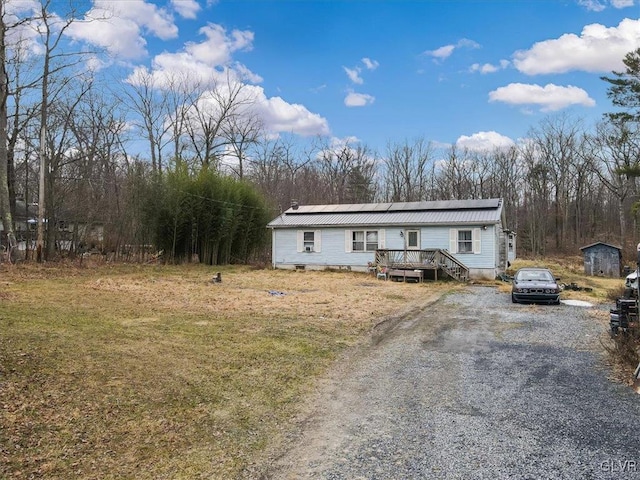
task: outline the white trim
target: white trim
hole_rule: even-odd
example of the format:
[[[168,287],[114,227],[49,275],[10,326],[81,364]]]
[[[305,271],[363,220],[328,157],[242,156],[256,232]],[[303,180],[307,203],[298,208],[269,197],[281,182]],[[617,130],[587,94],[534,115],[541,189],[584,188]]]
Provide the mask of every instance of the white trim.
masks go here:
[[[452,254],[458,253],[458,230],[456,229],[450,229],[450,253],[454,253]]]
[[[297,252],[299,253],[304,251],[304,230],[298,230],[297,233]]]
[[[321,230],[315,230],[314,233],[314,252],[316,252],[320,253],[321,251]]]
[[[405,229],[404,234],[406,249],[411,250],[419,250],[421,246],[421,233],[420,229]],[[413,246],[409,245],[409,237],[410,239],[409,233],[411,232],[415,232],[416,234],[416,245]]]
[[[472,232],[473,246],[473,253],[476,254],[480,254],[481,252],[481,229],[479,228],[474,228]]]

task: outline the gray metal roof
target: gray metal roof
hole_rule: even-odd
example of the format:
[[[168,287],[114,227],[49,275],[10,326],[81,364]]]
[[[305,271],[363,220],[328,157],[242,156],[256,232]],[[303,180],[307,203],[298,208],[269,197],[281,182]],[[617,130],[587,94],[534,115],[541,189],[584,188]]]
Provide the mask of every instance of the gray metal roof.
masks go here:
[[[613,248],[613,249],[622,250],[622,247],[620,246],[598,241],[582,247],[579,249],[582,251],[589,249],[595,246],[600,245],[607,246]]]
[[[292,207],[267,225],[271,228],[304,227],[357,226],[430,225],[491,224],[500,223],[502,212],[502,199],[487,199],[485,200],[463,200],[424,202],[407,202],[367,204],[319,205],[300,206],[296,209]]]

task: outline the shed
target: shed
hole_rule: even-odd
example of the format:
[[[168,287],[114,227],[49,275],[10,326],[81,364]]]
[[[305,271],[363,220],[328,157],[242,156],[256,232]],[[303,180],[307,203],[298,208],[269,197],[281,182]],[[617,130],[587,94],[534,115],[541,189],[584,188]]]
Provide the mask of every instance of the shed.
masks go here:
[[[622,248],[618,246],[613,245],[602,242],[597,242],[580,248],[583,253],[585,274],[592,276],[603,276],[615,278],[619,278],[621,274],[621,270]]]

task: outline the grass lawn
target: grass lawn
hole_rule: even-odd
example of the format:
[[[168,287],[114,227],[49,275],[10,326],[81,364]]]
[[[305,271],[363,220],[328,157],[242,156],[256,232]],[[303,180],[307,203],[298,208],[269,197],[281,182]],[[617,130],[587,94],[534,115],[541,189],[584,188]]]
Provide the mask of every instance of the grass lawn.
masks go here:
[[[0,478],[37,478],[156,479],[233,478],[283,429],[317,379],[344,348],[354,344],[385,316],[437,297],[441,293],[457,287],[455,283],[408,284],[379,281],[363,274],[344,272],[276,271],[241,268],[212,269],[201,266],[98,266],[93,268],[41,265],[0,266]],[[222,284],[209,282],[217,270],[222,272]]]

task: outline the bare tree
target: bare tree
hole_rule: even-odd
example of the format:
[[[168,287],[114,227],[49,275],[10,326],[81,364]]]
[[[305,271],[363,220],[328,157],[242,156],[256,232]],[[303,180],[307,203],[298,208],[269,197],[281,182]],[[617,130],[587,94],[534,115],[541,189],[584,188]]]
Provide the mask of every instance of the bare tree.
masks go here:
[[[383,186],[384,197],[388,201],[417,201],[426,199],[430,190],[429,185],[430,169],[434,163],[434,150],[431,143],[419,138],[411,144],[406,140],[402,143],[388,143],[384,161]]]
[[[6,65],[6,31],[4,2],[0,2],[0,212],[3,223],[4,229],[7,233],[9,247],[16,243],[13,225],[13,219],[10,206],[10,198],[8,184],[8,167],[9,163],[7,146],[8,142],[7,119],[8,81]]]
[[[617,210],[619,241],[622,246],[628,245],[627,236],[627,218],[630,208],[629,201],[637,195],[637,178],[623,173],[635,165],[640,157],[640,133],[630,123],[622,121],[600,122],[596,127],[595,133],[587,137],[587,147],[583,153],[588,161],[592,171],[617,203]]]
[[[219,169],[220,160],[231,144],[227,127],[238,121],[237,117],[247,112],[245,106],[250,105],[252,101],[245,92],[245,85],[234,79],[228,74],[225,82],[216,81],[213,85],[204,89],[190,107],[186,115],[185,124],[188,144],[198,165]]]
[[[138,118],[134,121],[134,125],[142,131],[148,143],[153,172],[163,172],[163,149],[165,138],[171,127],[167,119],[170,115],[167,91],[156,82],[152,74],[146,70],[137,69],[128,81],[130,88],[125,89],[125,96],[131,102],[127,102],[131,109],[137,114]]]
[[[437,184],[438,198],[443,199],[462,199],[473,198],[475,188],[472,168],[473,166],[472,161],[469,157],[469,152],[461,149],[454,145],[446,151],[446,157],[443,161],[437,175]]]
[[[62,180],[68,182],[69,188],[63,199],[64,210],[71,214],[76,224],[81,223],[84,227],[83,231],[73,230],[72,245],[88,244],[87,236],[93,225],[106,224],[111,230],[118,231],[118,223],[125,222],[120,214],[122,201],[120,190],[118,172],[126,156],[122,146],[127,124],[115,101],[110,104],[104,96],[95,91],[89,91],[84,97],[84,101],[75,109],[70,126],[72,136],[70,142],[76,147],[69,156],[69,160],[61,169]]]
[[[46,188],[51,185],[50,172],[50,161],[47,150],[47,136],[49,107],[61,93],[66,91],[68,84],[75,75],[65,76],[52,90],[55,75],[78,65],[84,57],[77,52],[67,53],[60,46],[65,33],[75,20],[76,14],[75,10],[72,6],[66,16],[62,17],[50,11],[52,0],[42,0],[39,6],[39,14],[33,25],[40,38],[43,50],[42,60],[40,118],[40,160],[37,245],[37,260],[41,261],[52,254],[55,246],[50,243],[45,243],[45,226],[47,206],[53,202],[53,198]],[[47,240],[51,239],[53,235],[52,227],[47,230]],[[42,251],[46,245],[46,252]]]
[[[523,144],[520,149],[524,170],[524,176],[521,213],[522,217],[519,221],[521,241],[518,243],[534,255],[544,255],[547,248],[546,239],[549,228],[549,216],[551,205],[549,194],[551,187],[551,177],[548,165],[540,159],[540,155],[535,142],[530,141]]]
[[[580,121],[576,121],[566,115],[561,115],[554,117],[548,117],[542,121],[539,127],[531,129],[529,137],[533,140],[539,153],[539,161],[544,163],[552,181],[553,195],[555,248],[559,250],[563,249],[568,239],[568,227],[569,209],[571,201],[571,186],[576,173],[576,160],[580,158],[581,142],[583,138]]]
[[[513,230],[518,229],[518,222],[517,211],[522,201],[523,183],[523,167],[519,150],[515,145],[507,148],[495,148],[490,154],[492,159],[491,168],[491,188],[487,196],[495,198],[503,198],[505,202],[504,206],[506,215],[510,222],[509,227]]]
[[[353,145],[349,140],[339,145],[333,145],[325,139],[321,141],[317,162],[319,171],[322,178],[322,186],[325,192],[325,203],[363,203],[372,201],[375,196],[375,162],[373,156],[367,146],[361,144]]]
[[[247,155],[251,148],[257,144],[262,135],[263,128],[262,123],[259,117],[247,110],[244,114],[234,115],[229,116],[225,121],[224,129],[226,138],[228,138],[230,150],[226,156],[232,157],[231,161],[226,165],[236,176],[240,181],[244,178]]]

